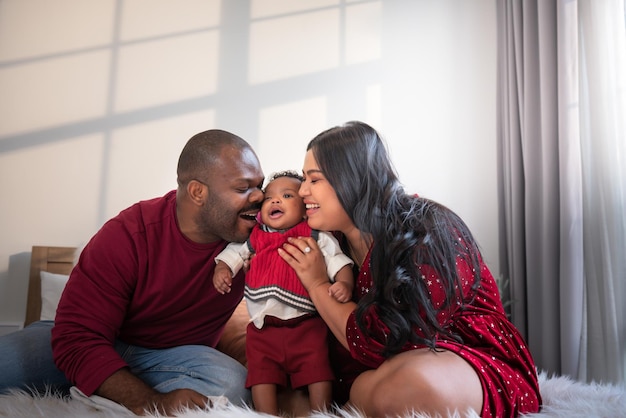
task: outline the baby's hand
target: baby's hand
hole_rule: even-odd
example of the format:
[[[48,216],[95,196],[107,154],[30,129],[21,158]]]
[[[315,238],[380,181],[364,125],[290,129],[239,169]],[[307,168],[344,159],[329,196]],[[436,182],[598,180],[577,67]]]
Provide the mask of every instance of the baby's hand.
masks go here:
[[[221,294],[225,294],[231,292],[232,280],[232,273],[230,269],[227,264],[219,260],[216,265],[213,277],[213,283],[216,290]]]
[[[345,303],[351,300],[352,290],[351,286],[344,282],[338,281],[334,283],[329,287],[329,295],[333,296],[338,302]]]

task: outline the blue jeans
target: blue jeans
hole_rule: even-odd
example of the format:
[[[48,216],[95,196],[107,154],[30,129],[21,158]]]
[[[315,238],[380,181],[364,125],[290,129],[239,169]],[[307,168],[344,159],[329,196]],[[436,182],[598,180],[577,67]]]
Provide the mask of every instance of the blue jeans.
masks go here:
[[[167,392],[181,388],[192,389],[207,396],[225,395],[233,404],[249,404],[251,399],[249,390],[245,389],[246,369],[239,362],[211,347],[196,345],[190,345],[164,349],[148,349],[127,344],[117,340],[114,348],[128,364],[132,372],[149,385],[161,392]],[[0,394],[12,388],[40,391],[51,389],[67,394],[72,385],[55,365],[53,361],[50,340],[53,321],[38,321],[21,330],[0,337]]]
[[[0,337],[0,394],[13,388],[43,392],[48,388],[68,394],[71,384],[64,375],[55,365],[53,361],[51,345],[51,329],[54,321],[39,321],[31,324],[23,329]]]

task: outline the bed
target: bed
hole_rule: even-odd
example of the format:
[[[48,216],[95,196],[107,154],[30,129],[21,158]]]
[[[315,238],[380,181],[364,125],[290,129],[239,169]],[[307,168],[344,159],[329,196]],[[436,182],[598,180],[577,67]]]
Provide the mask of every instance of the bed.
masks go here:
[[[612,417],[623,416],[626,409],[626,392],[623,386],[593,383],[589,384],[578,382],[563,376],[549,376],[543,371],[539,377],[544,406],[540,413],[525,415],[526,418]],[[115,410],[107,410],[76,399],[47,396],[33,398],[30,394],[23,392],[15,392],[10,394],[0,395],[0,416],[21,417],[58,417],[75,416],[99,418],[130,416]],[[77,249],[73,247],[33,246],[28,290],[27,311],[25,325],[38,320],[46,303],[55,303],[47,295],[42,298],[42,278],[48,273],[66,277],[71,272],[77,256]],[[218,347],[222,351],[230,355],[245,365],[245,330],[249,317],[243,300],[229,321]],[[187,418],[220,418],[224,417],[259,418],[268,417],[245,408],[229,405],[225,407],[214,407],[204,411],[190,410],[181,411],[177,416]],[[305,399],[291,396],[290,399],[280,401],[288,410],[299,411]],[[341,418],[363,418],[356,412],[342,412]],[[315,413],[309,416],[316,418],[328,418],[337,416],[330,413]],[[410,414],[406,416],[416,418],[427,416],[420,414]],[[478,418],[477,414],[469,414],[469,418]],[[457,413],[449,417],[460,417]],[[297,417],[307,414],[296,413]],[[44,283],[44,288],[48,287],[49,283]]]
[[[69,247],[33,246],[32,249],[29,278],[27,300],[27,306],[24,326],[40,319],[42,308],[42,298],[41,271],[64,275],[69,275],[75,263],[77,247]]]

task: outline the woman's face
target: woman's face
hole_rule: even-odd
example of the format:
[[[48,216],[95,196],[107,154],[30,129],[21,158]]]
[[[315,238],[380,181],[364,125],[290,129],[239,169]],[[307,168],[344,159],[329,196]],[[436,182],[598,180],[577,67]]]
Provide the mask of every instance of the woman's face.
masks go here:
[[[340,203],[334,189],[320,170],[317,162],[310,149],[306,154],[304,162],[303,175],[305,179],[300,186],[299,193],[304,200],[306,207],[307,222],[311,228],[326,231],[340,231],[344,233],[354,227],[354,225]]]

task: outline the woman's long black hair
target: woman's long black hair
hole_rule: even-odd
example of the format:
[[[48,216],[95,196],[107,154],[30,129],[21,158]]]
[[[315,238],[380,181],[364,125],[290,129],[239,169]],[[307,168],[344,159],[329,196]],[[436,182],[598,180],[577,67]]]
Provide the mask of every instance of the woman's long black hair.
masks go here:
[[[460,256],[474,272],[473,288],[479,286],[480,276],[479,249],[465,223],[453,212],[444,206],[428,199],[406,194],[390,161],[384,142],[373,128],[363,122],[349,122],[322,132],[311,141],[306,149],[311,150],[322,172],[334,189],[341,204],[357,228],[364,234],[371,234],[374,242],[370,262],[374,289],[359,301],[356,313],[357,323],[364,331],[364,317],[374,305],[381,319],[390,330],[383,355],[389,356],[398,352],[407,344],[424,344],[434,349],[438,337],[461,339],[439,323],[436,316],[438,312],[466,302],[461,291],[463,287],[456,266]],[[433,268],[442,280],[446,295],[446,302],[441,306],[433,307],[426,283],[419,268],[423,264]],[[422,329],[422,335],[416,334],[415,329]]]

